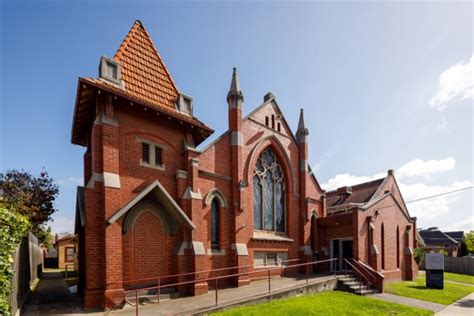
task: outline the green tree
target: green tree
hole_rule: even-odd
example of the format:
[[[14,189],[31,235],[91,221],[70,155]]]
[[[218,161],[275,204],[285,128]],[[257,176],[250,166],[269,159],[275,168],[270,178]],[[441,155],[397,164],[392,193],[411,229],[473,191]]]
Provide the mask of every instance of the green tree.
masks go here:
[[[465,234],[464,238],[464,242],[468,252],[472,254],[473,252],[474,254],[474,232],[472,229],[469,233]]]
[[[52,178],[50,178],[47,172],[43,169],[38,177],[34,176],[23,170],[9,170],[5,173],[0,173],[0,189],[2,189],[6,208],[10,209],[14,209],[20,214],[27,217],[32,226],[31,230],[34,235],[38,237],[38,240],[46,246],[50,244],[51,240],[49,239],[50,229],[44,224],[51,219],[51,215],[57,210],[54,206],[54,202],[60,190]]]

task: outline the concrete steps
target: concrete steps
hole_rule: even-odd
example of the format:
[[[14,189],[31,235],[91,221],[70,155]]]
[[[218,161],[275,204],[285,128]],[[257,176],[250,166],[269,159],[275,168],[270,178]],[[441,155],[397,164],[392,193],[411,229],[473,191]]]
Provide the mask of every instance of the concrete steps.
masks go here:
[[[369,295],[377,293],[377,291],[370,286],[359,282],[359,279],[350,274],[346,275],[340,276],[338,278],[338,282],[337,289],[343,291],[353,293],[359,295]]]

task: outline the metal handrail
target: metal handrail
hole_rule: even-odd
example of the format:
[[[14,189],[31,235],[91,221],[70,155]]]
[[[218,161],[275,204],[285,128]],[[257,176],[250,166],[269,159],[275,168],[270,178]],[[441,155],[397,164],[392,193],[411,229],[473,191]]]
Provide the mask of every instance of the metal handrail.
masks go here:
[[[122,284],[131,284],[141,282],[151,281],[155,281],[159,282],[163,279],[175,277],[180,277],[208,273],[213,272],[217,272],[234,269],[241,269],[251,267],[255,267],[254,263],[248,265],[236,266],[223,268],[206,270],[190,272],[186,273],[176,274],[163,276],[147,278],[131,280],[123,281]],[[281,260],[277,262],[280,263],[298,261],[302,259],[291,259],[289,260]],[[260,269],[261,267],[256,267],[258,268],[256,269]],[[262,268],[266,267],[264,266],[262,267]]]
[[[343,258],[345,262],[346,263],[348,264],[355,270],[359,273],[359,292],[361,292],[362,283],[361,278],[364,278],[367,284],[370,285],[370,282],[367,277],[360,272],[359,269],[358,269],[345,258]]]
[[[219,305],[218,304],[218,282],[223,279],[245,275],[257,274],[258,273],[267,272],[268,284],[268,293],[271,293],[271,280],[270,282],[271,271],[275,271],[278,270],[282,271],[285,269],[311,265],[338,260],[337,256],[336,258],[310,262],[291,265],[258,270],[246,272],[214,277],[207,278],[175,283],[171,284],[161,285],[132,290],[124,291],[124,296],[125,300],[129,305],[134,306],[136,311],[136,315],[138,315],[139,299],[138,292],[143,291],[157,290],[157,294],[158,302],[160,301],[160,289],[165,288],[183,285],[195,284],[199,282],[215,281],[215,306]],[[135,302],[133,303],[127,299],[127,295],[131,293],[135,293]],[[306,271],[306,283],[308,283],[308,271]],[[334,275],[336,274],[336,270],[334,270]]]
[[[353,262],[355,262],[367,272],[374,281],[374,283],[376,282],[377,278],[373,273],[375,271],[372,271],[366,266],[364,262],[359,262],[359,260],[352,259],[355,261]]]

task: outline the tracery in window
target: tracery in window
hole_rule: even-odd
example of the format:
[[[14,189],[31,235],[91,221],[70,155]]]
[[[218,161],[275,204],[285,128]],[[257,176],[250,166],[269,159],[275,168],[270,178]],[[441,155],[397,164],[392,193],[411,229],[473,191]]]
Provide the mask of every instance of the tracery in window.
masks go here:
[[[285,232],[285,184],[281,166],[272,150],[268,147],[257,160],[253,179],[254,201],[254,229],[274,231],[281,232]]]

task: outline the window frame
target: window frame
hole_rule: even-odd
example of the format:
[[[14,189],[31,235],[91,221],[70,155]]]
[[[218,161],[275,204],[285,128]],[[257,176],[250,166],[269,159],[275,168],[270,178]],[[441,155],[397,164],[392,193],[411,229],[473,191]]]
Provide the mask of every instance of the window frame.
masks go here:
[[[157,169],[163,171],[165,170],[164,155],[166,148],[164,145],[147,140],[139,138],[137,138],[137,139],[140,144],[140,158],[139,162],[141,166]],[[148,162],[143,160],[143,145],[145,144],[149,146],[148,151],[148,153],[149,157]],[[156,150],[160,150],[161,154],[161,164],[156,164]]]
[[[71,246],[66,246],[64,252],[65,255],[64,262],[74,262],[75,254],[75,247]],[[72,259],[70,260],[68,260],[68,250],[71,249],[72,249],[73,253],[72,251]]]
[[[255,199],[254,199],[253,212],[254,219],[253,228],[254,230],[259,231],[271,232],[277,234],[287,234],[287,206],[286,183],[282,165],[278,157],[270,146],[260,152],[255,164],[252,178],[253,192],[255,198],[256,189],[255,184],[259,185],[260,195],[259,212],[260,220],[259,227],[256,227],[255,217],[256,211]],[[272,229],[265,229],[265,184],[266,174],[270,171],[272,175],[271,181],[272,185],[271,192],[273,196],[272,211],[273,212],[272,216],[273,218]],[[280,195],[283,226],[283,230],[278,230],[277,225],[277,219],[279,202],[277,198],[278,186],[281,190]],[[264,158],[264,154],[269,151],[273,159],[271,166],[266,166],[267,164],[263,162]],[[264,171],[257,170],[259,161]],[[281,175],[277,177],[274,175],[278,169]],[[254,181],[257,176],[258,180]]]
[[[210,232],[211,248],[212,250],[216,250],[220,249],[220,207],[218,199],[215,197],[211,200],[210,207]],[[214,241],[213,235],[213,231],[215,234],[216,239]],[[215,209],[215,218],[213,215]],[[215,223],[214,222],[215,219]]]

